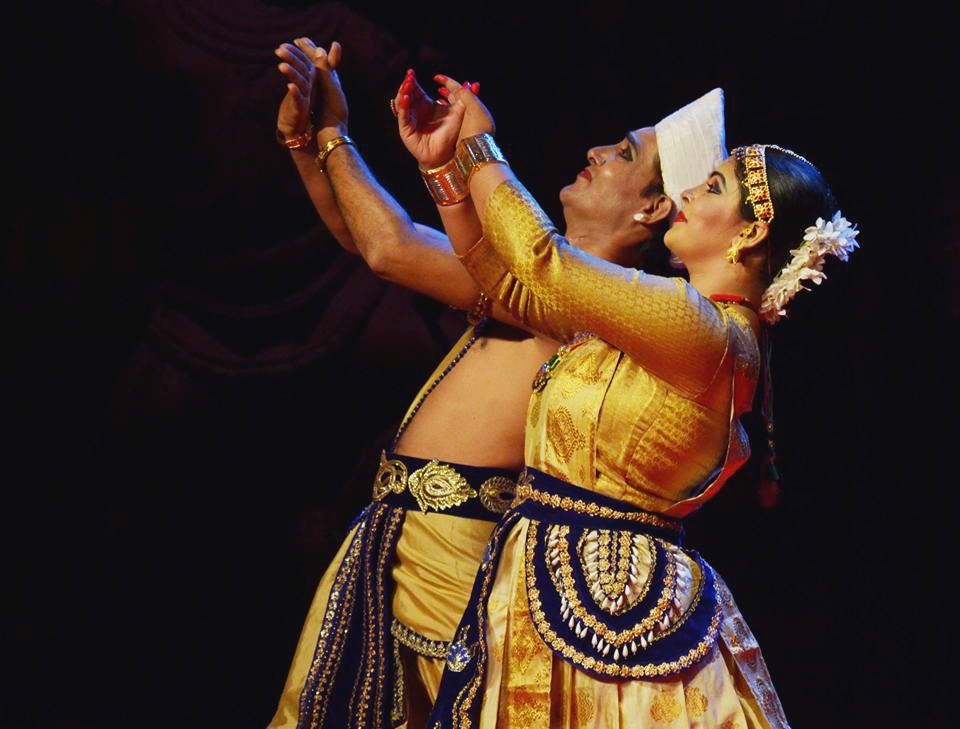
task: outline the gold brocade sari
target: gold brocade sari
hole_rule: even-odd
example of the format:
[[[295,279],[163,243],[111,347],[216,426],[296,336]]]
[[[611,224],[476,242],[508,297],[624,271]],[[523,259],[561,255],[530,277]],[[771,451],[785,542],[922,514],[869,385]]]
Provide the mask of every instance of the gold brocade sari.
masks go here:
[[[748,439],[739,419],[750,407],[759,371],[759,350],[749,322],[734,307],[710,301],[681,279],[663,279],[601,261],[565,243],[523,187],[512,181],[500,185],[487,202],[483,238],[463,260],[483,289],[521,322],[562,341],[573,341],[544,371],[528,411],[525,463],[545,478],[580,487],[568,497],[563,487],[542,499],[545,512],[535,516],[528,499],[514,506],[494,532],[492,556],[484,562],[459,631],[462,660],[449,663],[429,726],[438,729],[675,727],[745,728],[788,726],[757,646],[722,580],[692,553],[672,548],[653,534],[601,516],[608,512],[578,493],[594,494],[603,505],[611,498],[635,519],[682,518],[710,498],[749,455]],[[701,597],[713,605],[690,634],[688,646],[674,645],[680,660],[644,662],[668,643],[684,641],[679,631]],[[599,538],[609,545],[621,539],[620,558],[608,549],[597,562],[588,540]],[[644,556],[648,547],[674,557],[666,571]],[[632,611],[654,628],[626,635]],[[664,591],[661,602],[636,592],[645,581]],[[581,539],[558,550],[565,529],[581,528]],[[615,591],[609,589],[620,573],[628,576]],[[572,325],[593,335],[574,338]]]

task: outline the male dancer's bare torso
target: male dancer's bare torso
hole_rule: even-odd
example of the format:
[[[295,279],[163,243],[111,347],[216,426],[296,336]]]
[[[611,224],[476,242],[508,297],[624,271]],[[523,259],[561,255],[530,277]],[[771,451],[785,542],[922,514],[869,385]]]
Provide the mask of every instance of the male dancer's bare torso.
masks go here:
[[[457,463],[519,470],[523,465],[524,428],[527,405],[530,399],[532,382],[538,369],[556,350],[559,343],[492,320],[458,362],[447,373],[423,401],[396,445],[396,453]]]

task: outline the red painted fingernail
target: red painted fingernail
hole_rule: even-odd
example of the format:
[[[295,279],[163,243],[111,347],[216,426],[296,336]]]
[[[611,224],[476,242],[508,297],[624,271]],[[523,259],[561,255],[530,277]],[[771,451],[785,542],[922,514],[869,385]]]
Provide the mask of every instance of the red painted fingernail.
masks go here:
[[[475,95],[479,93],[480,86],[479,82],[473,82],[471,86],[471,90]]]
[[[438,74],[434,76],[434,80],[440,83],[445,83],[448,79],[449,78],[444,75],[440,74]]]
[[[444,87],[440,87],[438,90],[439,94],[445,97],[448,97],[450,93],[448,89]]]

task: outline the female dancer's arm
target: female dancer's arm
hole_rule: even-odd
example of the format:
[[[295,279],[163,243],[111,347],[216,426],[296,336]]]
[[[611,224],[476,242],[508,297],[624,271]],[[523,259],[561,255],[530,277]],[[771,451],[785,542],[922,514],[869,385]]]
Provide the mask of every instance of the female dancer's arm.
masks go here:
[[[588,330],[642,363],[648,370],[693,395],[703,391],[712,381],[723,359],[729,339],[726,319],[713,304],[683,280],[653,276],[601,260],[567,243],[506,164],[488,164],[475,171],[469,182],[470,194],[483,224],[484,237],[470,248],[453,241],[459,255],[483,289],[519,320],[538,330],[550,329],[554,316],[577,324],[580,329]],[[447,79],[453,103],[464,103],[465,115],[461,137],[492,130],[490,114],[469,90]]]

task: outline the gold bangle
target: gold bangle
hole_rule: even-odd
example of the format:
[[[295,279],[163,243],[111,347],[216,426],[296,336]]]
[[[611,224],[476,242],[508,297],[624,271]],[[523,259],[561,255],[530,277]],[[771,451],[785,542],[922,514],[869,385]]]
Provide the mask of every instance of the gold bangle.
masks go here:
[[[484,242],[484,238],[481,236],[468,250],[461,254],[454,252],[455,258],[462,260],[469,256]]]
[[[457,146],[455,160],[467,187],[473,174],[482,167],[492,163],[502,163],[510,166],[490,133],[482,133],[461,139]]]
[[[314,132],[314,128],[312,123],[308,123],[307,129],[301,134],[289,139],[277,127],[276,134],[277,143],[288,149],[299,149],[309,145],[313,138]]]
[[[429,192],[438,206],[450,206],[463,201],[470,194],[454,157],[448,162],[438,167],[430,169],[420,168],[420,173]]]
[[[325,172],[326,161],[332,151],[336,148],[344,144],[356,145],[348,135],[340,135],[328,141],[321,149],[315,160],[317,166],[321,172]]]
[[[481,292],[477,301],[467,316],[468,324],[475,325],[481,320],[489,316],[492,309],[492,302],[485,292]]]

